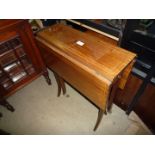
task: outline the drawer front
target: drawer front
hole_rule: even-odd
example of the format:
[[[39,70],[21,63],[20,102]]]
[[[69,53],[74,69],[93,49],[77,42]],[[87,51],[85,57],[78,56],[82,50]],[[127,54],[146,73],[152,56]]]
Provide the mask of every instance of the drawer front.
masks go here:
[[[108,99],[109,93],[109,87],[107,84],[100,80],[96,78],[92,75],[83,70],[79,67],[63,57],[59,57],[58,55],[55,55],[55,52],[50,50],[45,49],[39,45],[40,48],[44,59],[47,66],[54,71],[60,76],[74,87],[89,99],[96,105],[100,108],[104,110],[106,109],[106,104]]]

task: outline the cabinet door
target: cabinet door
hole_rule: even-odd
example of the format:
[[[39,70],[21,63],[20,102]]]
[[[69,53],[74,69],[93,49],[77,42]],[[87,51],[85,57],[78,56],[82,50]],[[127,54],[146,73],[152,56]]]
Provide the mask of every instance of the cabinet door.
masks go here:
[[[26,20],[24,21],[23,21],[22,25],[19,25],[19,28],[17,30],[18,34],[19,34],[22,41],[23,45],[28,57],[32,60],[31,61],[35,68],[37,72],[41,72],[46,68],[43,62],[39,51],[37,47],[36,46],[34,36],[33,36],[31,28],[28,22]]]
[[[17,89],[33,78],[38,74],[40,73],[43,67],[43,64],[41,63],[41,59],[38,51],[34,43],[32,33],[30,28],[27,22],[21,20],[21,22],[19,22],[13,25],[0,29],[0,84],[2,88],[1,90],[3,95],[5,96],[16,89]]]

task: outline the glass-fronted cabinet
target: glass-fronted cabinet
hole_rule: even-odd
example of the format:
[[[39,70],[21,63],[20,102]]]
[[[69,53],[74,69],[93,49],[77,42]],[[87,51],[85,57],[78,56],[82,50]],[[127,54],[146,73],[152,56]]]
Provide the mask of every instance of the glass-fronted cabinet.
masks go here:
[[[31,27],[27,20],[0,20],[0,104],[2,105],[6,105],[4,101],[7,97],[15,92],[19,89],[21,88],[41,75],[44,75],[48,84],[51,84],[50,81],[46,67],[43,61],[39,51],[35,43],[34,37],[32,32]]]
[[[1,85],[4,89],[8,89],[23,79],[35,73],[35,69],[31,61],[28,57],[24,49],[23,45],[21,41],[20,36],[16,36],[12,38],[11,38],[0,43],[0,83]]]

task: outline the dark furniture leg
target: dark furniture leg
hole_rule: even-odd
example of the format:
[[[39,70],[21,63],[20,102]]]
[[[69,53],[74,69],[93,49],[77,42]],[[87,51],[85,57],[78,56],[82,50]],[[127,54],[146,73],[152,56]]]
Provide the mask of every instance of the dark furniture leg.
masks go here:
[[[98,116],[95,127],[94,126],[94,130],[95,132],[98,127],[102,119],[104,113],[106,115],[108,110],[108,112],[110,112],[112,107],[113,100],[115,96],[117,88],[118,88],[119,80],[119,78],[112,87],[111,89],[109,101],[107,107],[107,112],[106,110],[104,111],[101,109],[99,109]]]
[[[63,78],[61,78],[58,74],[54,72],[54,74],[58,87],[58,97],[59,97],[61,93],[61,89],[64,95],[66,93],[66,89],[65,84]]]
[[[45,76],[46,82],[49,84],[47,85],[51,85],[51,79],[49,78],[49,74],[47,70],[46,69],[43,73],[44,78]]]
[[[66,95],[66,88],[64,80],[59,76],[59,81],[60,79],[61,87],[64,95],[65,93]]]
[[[8,103],[5,99],[1,99],[0,104],[1,105],[8,109],[9,111],[14,112],[15,110],[13,106]]]
[[[61,93],[61,84],[59,79],[59,75],[58,77],[57,73],[54,73],[55,78],[58,86],[58,92],[57,96],[59,97]]]
[[[111,89],[109,101],[107,107],[107,111],[110,112],[111,112],[112,107],[113,103],[112,105],[116,92],[117,88],[118,88],[119,80],[117,80],[114,85],[113,85]]]
[[[0,115],[1,118],[3,116],[1,112]]]
[[[98,127],[103,117],[103,115],[105,112],[101,109],[99,109],[98,116],[94,129],[95,132]]]

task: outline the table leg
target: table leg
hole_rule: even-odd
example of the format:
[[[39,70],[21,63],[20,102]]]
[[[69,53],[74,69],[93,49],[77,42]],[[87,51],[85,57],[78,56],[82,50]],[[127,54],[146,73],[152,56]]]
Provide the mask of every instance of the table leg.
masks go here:
[[[63,78],[62,78],[56,73],[54,73],[55,78],[58,86],[58,97],[59,97],[61,93],[61,89],[64,95],[66,92],[65,82],[64,82]]]
[[[109,100],[107,106],[107,111],[110,112],[111,112],[112,107],[114,98],[119,84],[119,78],[112,87],[110,93]]]
[[[43,73],[44,78],[45,76],[46,82],[49,84],[47,85],[51,85],[51,79],[49,78],[49,74],[47,70],[46,69]]]
[[[61,87],[64,95],[65,93],[66,95],[66,88],[64,80],[59,76],[59,81],[60,79]]]
[[[15,110],[13,106],[8,103],[5,99],[3,99],[0,101],[0,105],[1,105],[8,109],[9,111],[14,112]]]
[[[58,86],[58,92],[57,96],[59,97],[61,92],[61,84],[59,79],[59,75],[58,77],[57,73],[54,73],[55,78]]]
[[[99,109],[98,116],[94,129],[95,132],[101,122],[102,118],[103,118],[103,114],[106,113],[101,109]]]

